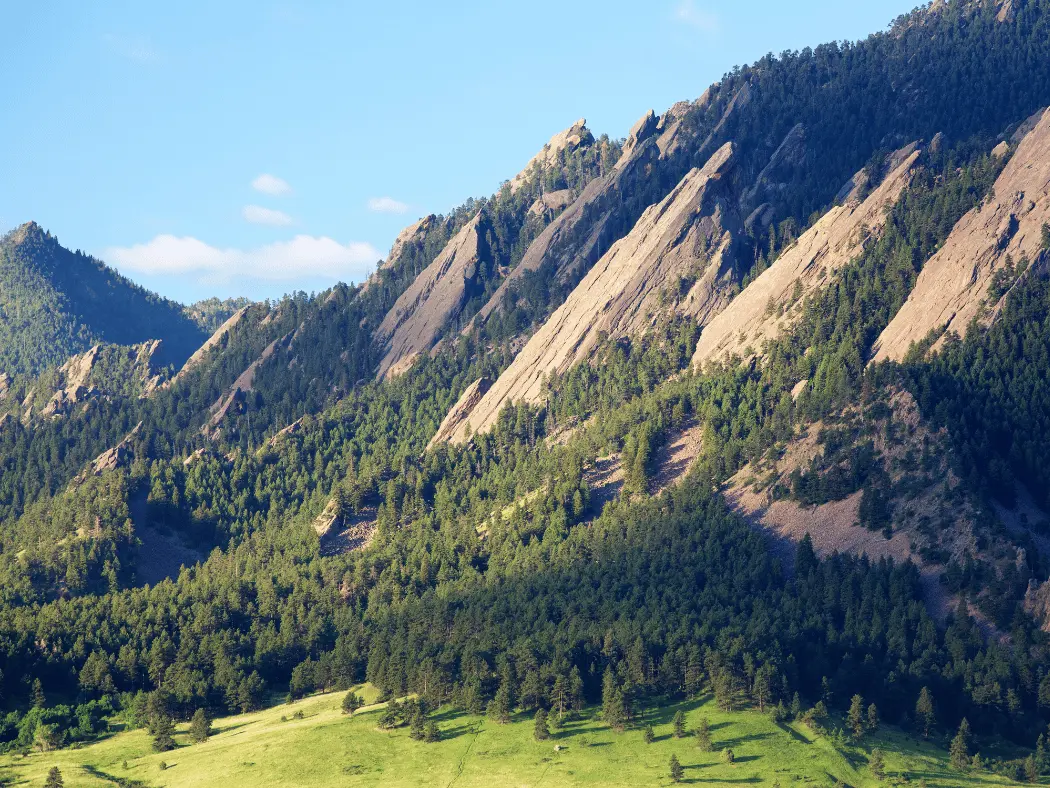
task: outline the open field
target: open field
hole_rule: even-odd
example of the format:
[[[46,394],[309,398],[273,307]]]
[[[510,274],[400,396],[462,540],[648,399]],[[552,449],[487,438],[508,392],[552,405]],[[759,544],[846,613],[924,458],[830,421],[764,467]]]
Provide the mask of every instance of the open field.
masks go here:
[[[534,741],[532,718],[522,714],[507,726],[486,719],[444,710],[436,715],[443,734],[440,743],[426,744],[411,740],[405,727],[390,732],[376,729],[380,705],[367,706],[350,719],[340,713],[341,693],[330,693],[250,714],[216,720],[216,734],[203,744],[189,745],[184,725],[179,727],[179,750],[155,755],[143,730],[123,732],[83,748],[0,758],[0,786],[42,786],[49,768],[60,766],[66,786],[99,788],[121,784],[176,787],[267,788],[271,786],[541,786],[670,786],[668,762],[673,752],[684,766],[684,784],[705,785],[834,785],[836,780],[858,788],[889,784],[906,772],[913,786],[923,778],[931,788],[1016,784],[988,772],[959,774],[947,767],[947,752],[929,745],[920,745],[893,729],[886,729],[859,747],[840,747],[800,725],[777,726],[766,716],[752,712],[722,713],[711,703],[691,703],[648,710],[643,719],[654,726],[655,742],[647,745],[639,728],[617,735],[597,720],[593,709],[545,742]],[[691,735],[675,740],[670,720],[677,709],[685,711],[688,732],[702,715],[709,718],[716,752],[700,753]],[[866,754],[873,745],[886,752],[887,780],[879,784],[868,771]],[[730,746],[736,757],[733,765],[723,763],[719,750]]]

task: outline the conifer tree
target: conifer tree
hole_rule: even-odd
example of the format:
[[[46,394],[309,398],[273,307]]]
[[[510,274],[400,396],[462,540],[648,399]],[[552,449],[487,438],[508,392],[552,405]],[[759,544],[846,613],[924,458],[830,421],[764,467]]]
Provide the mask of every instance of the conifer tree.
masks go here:
[[[536,711],[534,719],[534,738],[538,741],[543,741],[550,738],[550,732],[548,727],[547,714],[546,710],[541,707]]]
[[[645,743],[650,744],[655,740],[655,734],[653,729],[651,725],[647,725],[644,731],[644,735],[643,736]]]
[[[949,749],[950,761],[953,767],[959,770],[965,769],[969,765],[971,756],[969,752],[970,738],[970,727],[968,721],[964,718],[961,723],[957,732],[950,745]]]
[[[707,716],[699,718],[695,732],[695,736],[698,748],[703,752],[711,752],[713,748],[710,732],[710,726]]]
[[[853,738],[855,741],[860,739],[863,734],[864,730],[863,701],[862,696],[855,694],[852,698],[847,717],[847,722]]]
[[[155,752],[167,752],[175,749],[176,745],[174,738],[175,727],[174,722],[171,717],[165,714],[157,717],[154,723],[154,730],[152,742],[152,747]]]
[[[674,738],[682,739],[686,735],[685,726],[685,720],[683,712],[679,710],[674,716],[673,721],[673,732]]]
[[[555,679],[550,698],[551,702],[551,711],[556,713],[558,718],[564,717],[569,705],[569,700],[568,683],[562,674],[558,674]]]
[[[505,679],[500,685],[495,695],[488,705],[488,715],[495,721],[500,724],[504,724],[509,723],[512,709],[512,697],[509,682]]]
[[[875,747],[872,751],[869,757],[869,770],[876,779],[881,780],[885,777],[885,760],[881,749]]]
[[[936,721],[935,713],[932,696],[928,688],[924,686],[921,690],[915,707],[916,720],[922,727],[924,738],[928,738],[931,730]]]
[[[671,780],[675,783],[678,783],[682,781],[684,777],[684,771],[679,760],[676,755],[672,754],[670,759],[669,766]]]
[[[440,731],[436,723],[432,720],[427,720],[424,728],[423,741],[426,743],[437,743],[440,739]]]
[[[64,788],[64,782],[59,768],[57,766],[50,768],[43,788]]]
[[[31,691],[31,700],[34,708],[44,708],[46,705],[46,699],[41,682],[39,678],[34,678]]]
[[[197,709],[194,714],[191,720],[189,732],[191,741],[195,743],[201,743],[207,740],[211,734],[211,723],[204,709]]]
[[[866,727],[869,732],[874,732],[878,730],[880,725],[880,720],[878,710],[876,704],[874,703],[868,705]]]
[[[342,701],[341,708],[343,714],[352,715],[363,705],[360,697],[352,690],[347,692]]]

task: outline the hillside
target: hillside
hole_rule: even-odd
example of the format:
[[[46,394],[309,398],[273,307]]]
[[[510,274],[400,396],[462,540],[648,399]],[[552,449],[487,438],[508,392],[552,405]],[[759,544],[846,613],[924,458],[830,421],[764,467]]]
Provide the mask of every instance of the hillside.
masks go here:
[[[280,705],[264,712],[215,720],[213,736],[205,743],[192,744],[183,725],[175,738],[180,747],[172,753],[152,754],[145,730],[121,733],[101,743],[70,752],[35,753],[24,759],[0,757],[0,778],[41,784],[51,766],[58,765],[69,788],[101,788],[123,779],[137,785],[247,788],[309,783],[314,786],[489,786],[497,784],[568,786],[670,785],[668,764],[672,753],[679,758],[688,781],[725,785],[739,783],[828,786],[846,784],[861,788],[886,784],[872,776],[867,762],[873,748],[885,751],[888,779],[905,779],[934,788],[957,786],[962,778],[967,786],[1014,785],[1015,781],[985,770],[958,777],[947,763],[947,751],[932,742],[916,744],[899,730],[883,729],[856,745],[840,742],[800,722],[775,723],[755,712],[723,712],[709,699],[643,709],[637,723],[654,727],[654,743],[646,744],[640,731],[614,732],[597,719],[597,709],[588,709],[544,741],[534,740],[532,716],[520,714],[506,725],[446,708],[433,713],[442,735],[438,743],[412,741],[407,726],[385,731],[378,726],[385,704],[370,704],[349,717],[340,713],[341,692]],[[711,752],[700,752],[693,734],[701,717],[709,721],[712,743]],[[684,713],[685,737],[673,737],[672,716],[679,711]],[[734,751],[734,763],[724,763],[721,753],[727,747]],[[374,690],[365,687],[363,695],[373,702]]]
[[[62,248],[55,237],[31,221],[0,239],[0,369],[11,376],[36,373],[65,361],[69,356],[86,351],[98,341],[127,346],[158,339],[162,341],[164,364],[180,365],[204,339],[202,330],[182,313],[182,307],[138,287],[96,259]]]
[[[29,224],[4,241],[12,313],[27,321],[0,348],[15,370],[0,376],[0,776],[39,782],[49,762],[65,764],[71,779],[171,785],[312,782],[666,784],[673,752],[690,782],[876,785],[866,760],[879,742],[893,780],[948,786],[1045,780],[1050,773],[1050,232],[1046,222],[1050,89],[1050,0],[950,1],[923,6],[870,37],[761,58],[663,111],[645,111],[621,142],[573,122],[490,194],[409,222],[368,281],[259,303],[207,301],[187,310],[147,295]],[[343,718],[332,688],[368,685],[369,699],[422,696],[446,737],[437,744],[410,739],[411,724],[380,732],[381,708]],[[740,755],[732,765],[666,733],[676,710],[689,728],[710,715],[713,738]],[[166,731],[204,713],[224,718],[211,742],[172,749]],[[571,707],[583,713],[547,745],[530,739],[535,712]],[[135,333],[151,324],[186,328],[188,340]],[[36,343],[46,369],[19,355]],[[183,348],[174,364],[159,358],[172,345]]]

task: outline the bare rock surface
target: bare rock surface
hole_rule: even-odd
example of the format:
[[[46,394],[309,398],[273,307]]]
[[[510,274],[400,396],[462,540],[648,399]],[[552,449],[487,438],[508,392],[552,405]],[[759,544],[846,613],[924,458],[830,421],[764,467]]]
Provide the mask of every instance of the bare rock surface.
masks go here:
[[[1033,262],[1042,252],[1042,225],[1050,221],[1050,110],[1024,137],[993,186],[991,198],[965,215],[955,226],[942,247],[924,266],[909,297],[876,342],[874,360],[902,360],[914,343],[922,342],[933,332],[941,332],[938,344],[949,331],[963,336],[972,320],[991,316],[988,311],[996,306],[988,298],[989,284],[1010,258],[1018,264],[1024,257]]]
[[[485,236],[489,223],[480,210],[449,242],[445,248],[402,294],[384,318],[376,332],[377,340],[385,345],[386,351],[379,365],[378,376],[390,378],[399,368],[398,363],[407,358],[431,349],[451,323],[458,318],[477,276],[479,264],[488,251]]]
[[[516,192],[528,179],[534,171],[541,171],[556,164],[562,151],[570,151],[589,145],[593,142],[593,136],[586,126],[586,120],[581,118],[566,129],[553,135],[547,143],[510,182],[510,188],[512,193]]]
[[[491,382],[488,378],[482,377],[470,384],[444,418],[437,432],[433,437],[428,445],[428,449],[437,443],[449,440],[454,433],[461,428],[465,430],[470,414],[481,400],[491,386]]]
[[[913,149],[863,202],[851,201],[832,208],[783,253],[702,330],[693,359],[695,366],[732,356],[751,356],[761,352],[763,343],[775,338],[798,317],[805,296],[822,288],[838,270],[850,262],[884,226],[886,208],[896,203],[908,183],[919,152]]]
[[[733,162],[733,145],[727,142],[702,168],[692,170],[665,199],[646,210],[628,235],[616,242],[587,273],[581,282],[528,343],[468,415],[474,431],[485,431],[494,424],[500,410],[509,402],[540,402],[548,379],[590,355],[603,336],[621,336],[647,328],[660,310],[661,295],[670,287],[678,288],[682,276],[693,275],[695,282],[679,305],[680,310],[704,320],[728,300],[725,263],[732,236],[722,225],[725,203],[718,195],[719,182]],[[448,438],[459,443],[466,438],[467,416],[459,416],[459,423]]]
[[[192,354],[172,380],[172,384],[176,383],[183,376],[202,362],[212,348],[220,344],[223,340],[246,316],[250,306],[245,306],[238,310],[219,327],[204,343],[199,349]]]

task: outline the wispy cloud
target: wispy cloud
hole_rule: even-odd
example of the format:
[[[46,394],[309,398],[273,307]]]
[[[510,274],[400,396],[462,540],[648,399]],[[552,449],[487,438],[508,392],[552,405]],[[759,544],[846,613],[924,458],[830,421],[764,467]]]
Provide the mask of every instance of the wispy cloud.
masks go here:
[[[111,51],[120,56],[141,63],[152,63],[158,61],[159,57],[149,38],[144,36],[131,36],[108,33],[103,36],[105,43]]]
[[[287,181],[270,174],[265,173],[260,175],[253,180],[251,185],[256,191],[273,196],[279,196],[287,194],[291,192],[291,188]]]
[[[292,217],[282,211],[267,208],[255,205],[246,205],[242,210],[242,216],[248,223],[278,227],[289,226],[294,223]]]
[[[369,211],[380,213],[402,214],[408,211],[409,206],[405,203],[388,196],[370,198],[367,203]]]
[[[375,248],[364,242],[351,242],[344,245],[330,238],[298,235],[290,240],[278,242],[247,250],[215,247],[193,237],[180,237],[167,234],[157,236],[149,242],[128,247],[112,247],[104,251],[104,258],[124,271],[152,275],[198,275],[199,281],[226,282],[236,279],[289,280],[316,277],[347,281],[362,281],[381,256]]]
[[[695,0],[680,0],[674,10],[673,17],[677,22],[705,33],[714,33],[720,29],[720,20],[717,14],[696,4]]]

